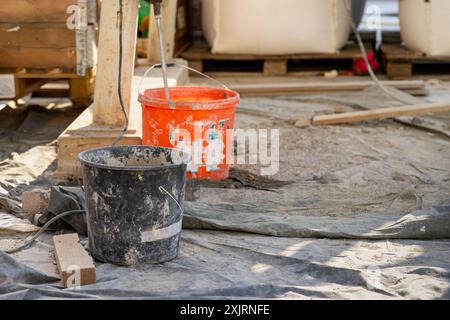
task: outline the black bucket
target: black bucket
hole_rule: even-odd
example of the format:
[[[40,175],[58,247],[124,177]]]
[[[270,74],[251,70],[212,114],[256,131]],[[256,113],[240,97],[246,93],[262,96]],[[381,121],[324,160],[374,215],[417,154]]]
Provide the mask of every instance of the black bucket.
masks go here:
[[[80,153],[78,157],[83,166],[83,179],[86,197],[87,219],[90,252],[97,260],[123,265],[133,265],[141,262],[154,263],[159,263],[173,259],[178,255],[185,187],[186,165],[181,162],[183,154],[178,150],[165,148],[145,146],[118,146],[93,149]]]

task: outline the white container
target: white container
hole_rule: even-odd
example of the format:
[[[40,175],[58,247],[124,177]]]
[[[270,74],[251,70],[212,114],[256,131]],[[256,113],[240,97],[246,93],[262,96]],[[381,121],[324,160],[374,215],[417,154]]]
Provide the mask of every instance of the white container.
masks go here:
[[[406,46],[412,50],[422,52],[430,56],[450,56],[450,0],[399,0],[400,24],[402,38]]]
[[[332,53],[337,51],[345,45],[351,30],[349,15],[351,4],[349,0],[216,0],[203,0],[202,15],[203,33],[211,48],[213,53],[238,54],[285,54],[308,53]]]

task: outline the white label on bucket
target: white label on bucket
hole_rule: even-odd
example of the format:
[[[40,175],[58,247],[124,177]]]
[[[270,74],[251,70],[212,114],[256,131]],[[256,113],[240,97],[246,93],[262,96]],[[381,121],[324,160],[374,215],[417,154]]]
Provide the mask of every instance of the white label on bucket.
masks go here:
[[[146,231],[141,232],[141,242],[152,242],[167,239],[180,233],[182,228],[182,220],[180,219],[179,221],[167,227],[159,229],[154,229]]]

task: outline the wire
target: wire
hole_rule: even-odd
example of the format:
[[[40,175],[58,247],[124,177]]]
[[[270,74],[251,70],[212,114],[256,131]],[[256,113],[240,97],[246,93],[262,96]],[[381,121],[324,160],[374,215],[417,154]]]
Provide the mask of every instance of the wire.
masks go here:
[[[4,251],[8,254],[11,254],[22,250],[26,248],[32,244],[42,233],[48,229],[48,227],[56,221],[66,216],[76,213],[83,213],[87,211],[83,210],[70,210],[72,211],[67,211],[60,214],[59,214],[51,219],[46,223],[28,240],[22,245],[16,248],[9,250]]]
[[[128,114],[124,105],[122,93],[122,74],[123,42],[123,4],[122,0],[119,0],[119,52],[118,75],[118,93],[119,101],[125,120],[124,126],[122,131],[115,139],[111,144],[113,146],[117,144],[123,137],[128,130],[129,122],[129,118]]]
[[[409,101],[398,96],[392,92],[387,89],[379,80],[375,74],[369,62],[367,57],[367,53],[360,34],[354,21],[350,10],[346,1],[344,1],[344,5],[348,15],[351,25],[353,32],[354,33],[365,63],[369,74],[372,79],[379,88],[389,96],[400,102],[410,105],[412,101]]]
[[[185,65],[179,63],[175,61],[171,64],[187,69],[188,70],[196,73],[203,76],[212,81],[215,82],[227,90],[230,90],[226,85],[218,80],[211,77],[197,70]]]
[[[182,212],[183,212],[183,209],[179,203],[172,194],[169,193],[163,186],[159,186],[159,188],[158,188],[160,192],[165,193],[174,201]]]

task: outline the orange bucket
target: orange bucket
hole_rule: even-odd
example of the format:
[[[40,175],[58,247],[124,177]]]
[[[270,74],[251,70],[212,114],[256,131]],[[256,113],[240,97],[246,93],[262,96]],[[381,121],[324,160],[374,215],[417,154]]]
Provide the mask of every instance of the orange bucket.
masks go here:
[[[235,110],[240,101],[239,94],[226,88],[217,88],[193,86],[181,86],[169,88],[170,105],[166,98],[164,88],[148,89],[138,95],[141,103],[142,109],[143,145],[178,148],[189,154],[187,177],[197,179],[221,180],[227,178],[229,174],[229,164],[227,160],[232,144],[228,129],[234,129],[235,115]]]

